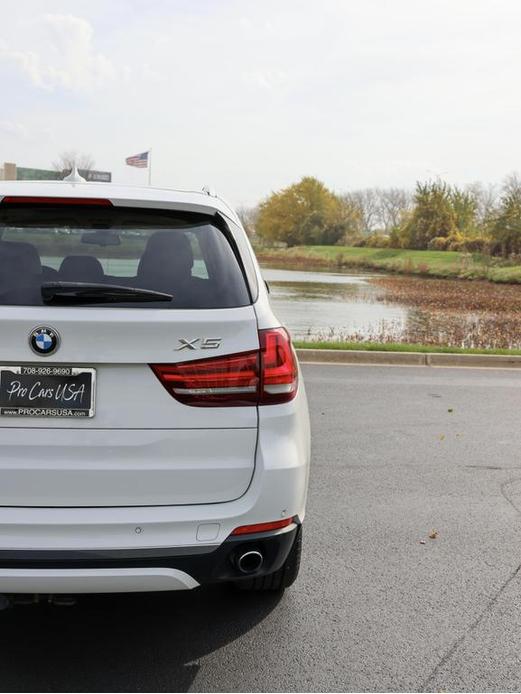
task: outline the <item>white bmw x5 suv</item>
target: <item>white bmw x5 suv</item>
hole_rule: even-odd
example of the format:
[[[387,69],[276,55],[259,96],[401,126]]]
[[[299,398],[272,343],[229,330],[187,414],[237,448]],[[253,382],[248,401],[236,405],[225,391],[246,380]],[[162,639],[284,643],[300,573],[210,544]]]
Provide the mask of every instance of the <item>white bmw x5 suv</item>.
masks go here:
[[[309,423],[305,392],[290,337],[270,309],[266,287],[247,238],[234,211],[222,200],[211,194],[97,184],[53,182],[0,182],[0,593],[68,593],[177,590],[220,581],[231,582],[250,590],[284,590],[298,574],[309,467]]]

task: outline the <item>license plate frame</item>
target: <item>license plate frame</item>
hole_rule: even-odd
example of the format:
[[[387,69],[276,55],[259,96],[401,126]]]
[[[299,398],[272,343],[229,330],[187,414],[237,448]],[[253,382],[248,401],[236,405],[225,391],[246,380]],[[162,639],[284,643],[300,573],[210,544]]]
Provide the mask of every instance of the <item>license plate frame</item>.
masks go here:
[[[89,367],[80,367],[64,365],[14,365],[0,364],[0,417],[19,417],[28,418],[39,417],[56,419],[91,418],[95,416],[96,382],[96,369]]]

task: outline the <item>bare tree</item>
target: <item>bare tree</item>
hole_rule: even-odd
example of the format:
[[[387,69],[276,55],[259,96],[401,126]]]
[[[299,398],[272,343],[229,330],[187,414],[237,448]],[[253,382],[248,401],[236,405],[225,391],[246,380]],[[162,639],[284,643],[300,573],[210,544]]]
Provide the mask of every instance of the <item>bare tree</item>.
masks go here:
[[[341,205],[339,222],[342,226],[344,231],[343,236],[343,243],[346,245],[352,245],[356,242],[362,240],[364,235],[363,230],[363,226],[362,213],[358,202],[354,202],[348,194],[340,197]]]
[[[362,233],[367,234],[374,230],[378,223],[379,211],[379,202],[377,190],[373,188],[367,188],[346,193],[343,197],[343,200],[359,210],[361,229]]]
[[[388,233],[400,224],[404,215],[412,206],[412,195],[409,191],[397,188],[382,189],[378,188],[369,188],[347,192],[343,197],[344,202],[357,209],[359,213],[360,227],[359,231],[364,234],[369,234],[377,230],[381,230]]]
[[[521,191],[521,178],[517,172],[513,172],[506,176],[502,185],[502,194],[519,194]]]
[[[249,238],[255,237],[255,227],[258,214],[258,207],[253,207],[249,208],[244,206],[240,206],[242,207],[237,208],[237,213],[242,224]]]
[[[386,233],[390,233],[392,229],[398,227],[403,220],[403,215],[412,208],[413,197],[410,191],[398,188],[383,189],[378,191],[380,204],[379,215],[380,226]]]
[[[69,150],[61,153],[56,161],[52,165],[56,171],[69,173],[76,166],[79,171],[86,172],[94,169],[95,163],[91,155],[78,153],[76,150]]]
[[[479,227],[483,227],[492,217],[497,209],[499,201],[499,194],[498,187],[493,184],[486,185],[479,182],[475,182],[466,187],[467,192],[472,196],[476,204],[476,220]],[[518,179],[514,176],[506,179],[506,186],[510,182],[515,186],[516,180],[519,185]]]

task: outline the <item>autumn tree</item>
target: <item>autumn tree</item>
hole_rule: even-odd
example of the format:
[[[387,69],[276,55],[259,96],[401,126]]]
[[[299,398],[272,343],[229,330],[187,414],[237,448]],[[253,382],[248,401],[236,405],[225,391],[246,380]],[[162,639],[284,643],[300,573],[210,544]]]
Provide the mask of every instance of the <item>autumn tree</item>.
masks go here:
[[[402,242],[406,247],[414,249],[426,249],[433,238],[442,237],[447,238],[457,230],[457,217],[452,203],[450,186],[440,180],[424,183],[417,182],[414,200],[414,208],[403,230]]]
[[[462,235],[471,237],[476,236],[478,232],[477,225],[477,216],[478,204],[476,199],[471,192],[455,187],[450,188],[449,198],[454,212],[454,220],[457,231]]]
[[[260,237],[267,241],[276,242],[285,242],[288,246],[324,244],[334,244],[343,237],[346,227],[345,210],[340,199],[321,182],[314,177],[304,177],[299,182],[272,194],[260,204],[256,222],[256,230]]]
[[[515,175],[511,175],[505,181],[498,211],[495,219],[491,227],[491,234],[494,241],[498,244],[501,255],[506,257],[512,254],[521,254],[521,180]]]

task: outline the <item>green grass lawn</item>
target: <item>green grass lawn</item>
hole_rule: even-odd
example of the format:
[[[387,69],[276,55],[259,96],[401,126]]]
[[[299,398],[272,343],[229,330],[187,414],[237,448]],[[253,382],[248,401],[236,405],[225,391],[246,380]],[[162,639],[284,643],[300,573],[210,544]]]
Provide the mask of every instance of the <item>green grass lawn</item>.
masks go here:
[[[323,349],[346,350],[380,351],[399,352],[442,353],[499,355],[521,355],[521,349],[494,349],[464,348],[416,344],[394,343],[376,343],[313,341],[294,341],[293,344],[298,349]]]
[[[521,283],[521,265],[513,265],[488,256],[450,251],[413,250],[403,249],[386,249],[338,246],[300,246],[287,249],[273,249],[259,248],[255,251],[261,263],[278,265],[290,268],[320,267],[337,270],[351,267],[366,268],[389,272],[446,278],[473,279],[486,279],[494,282]]]

